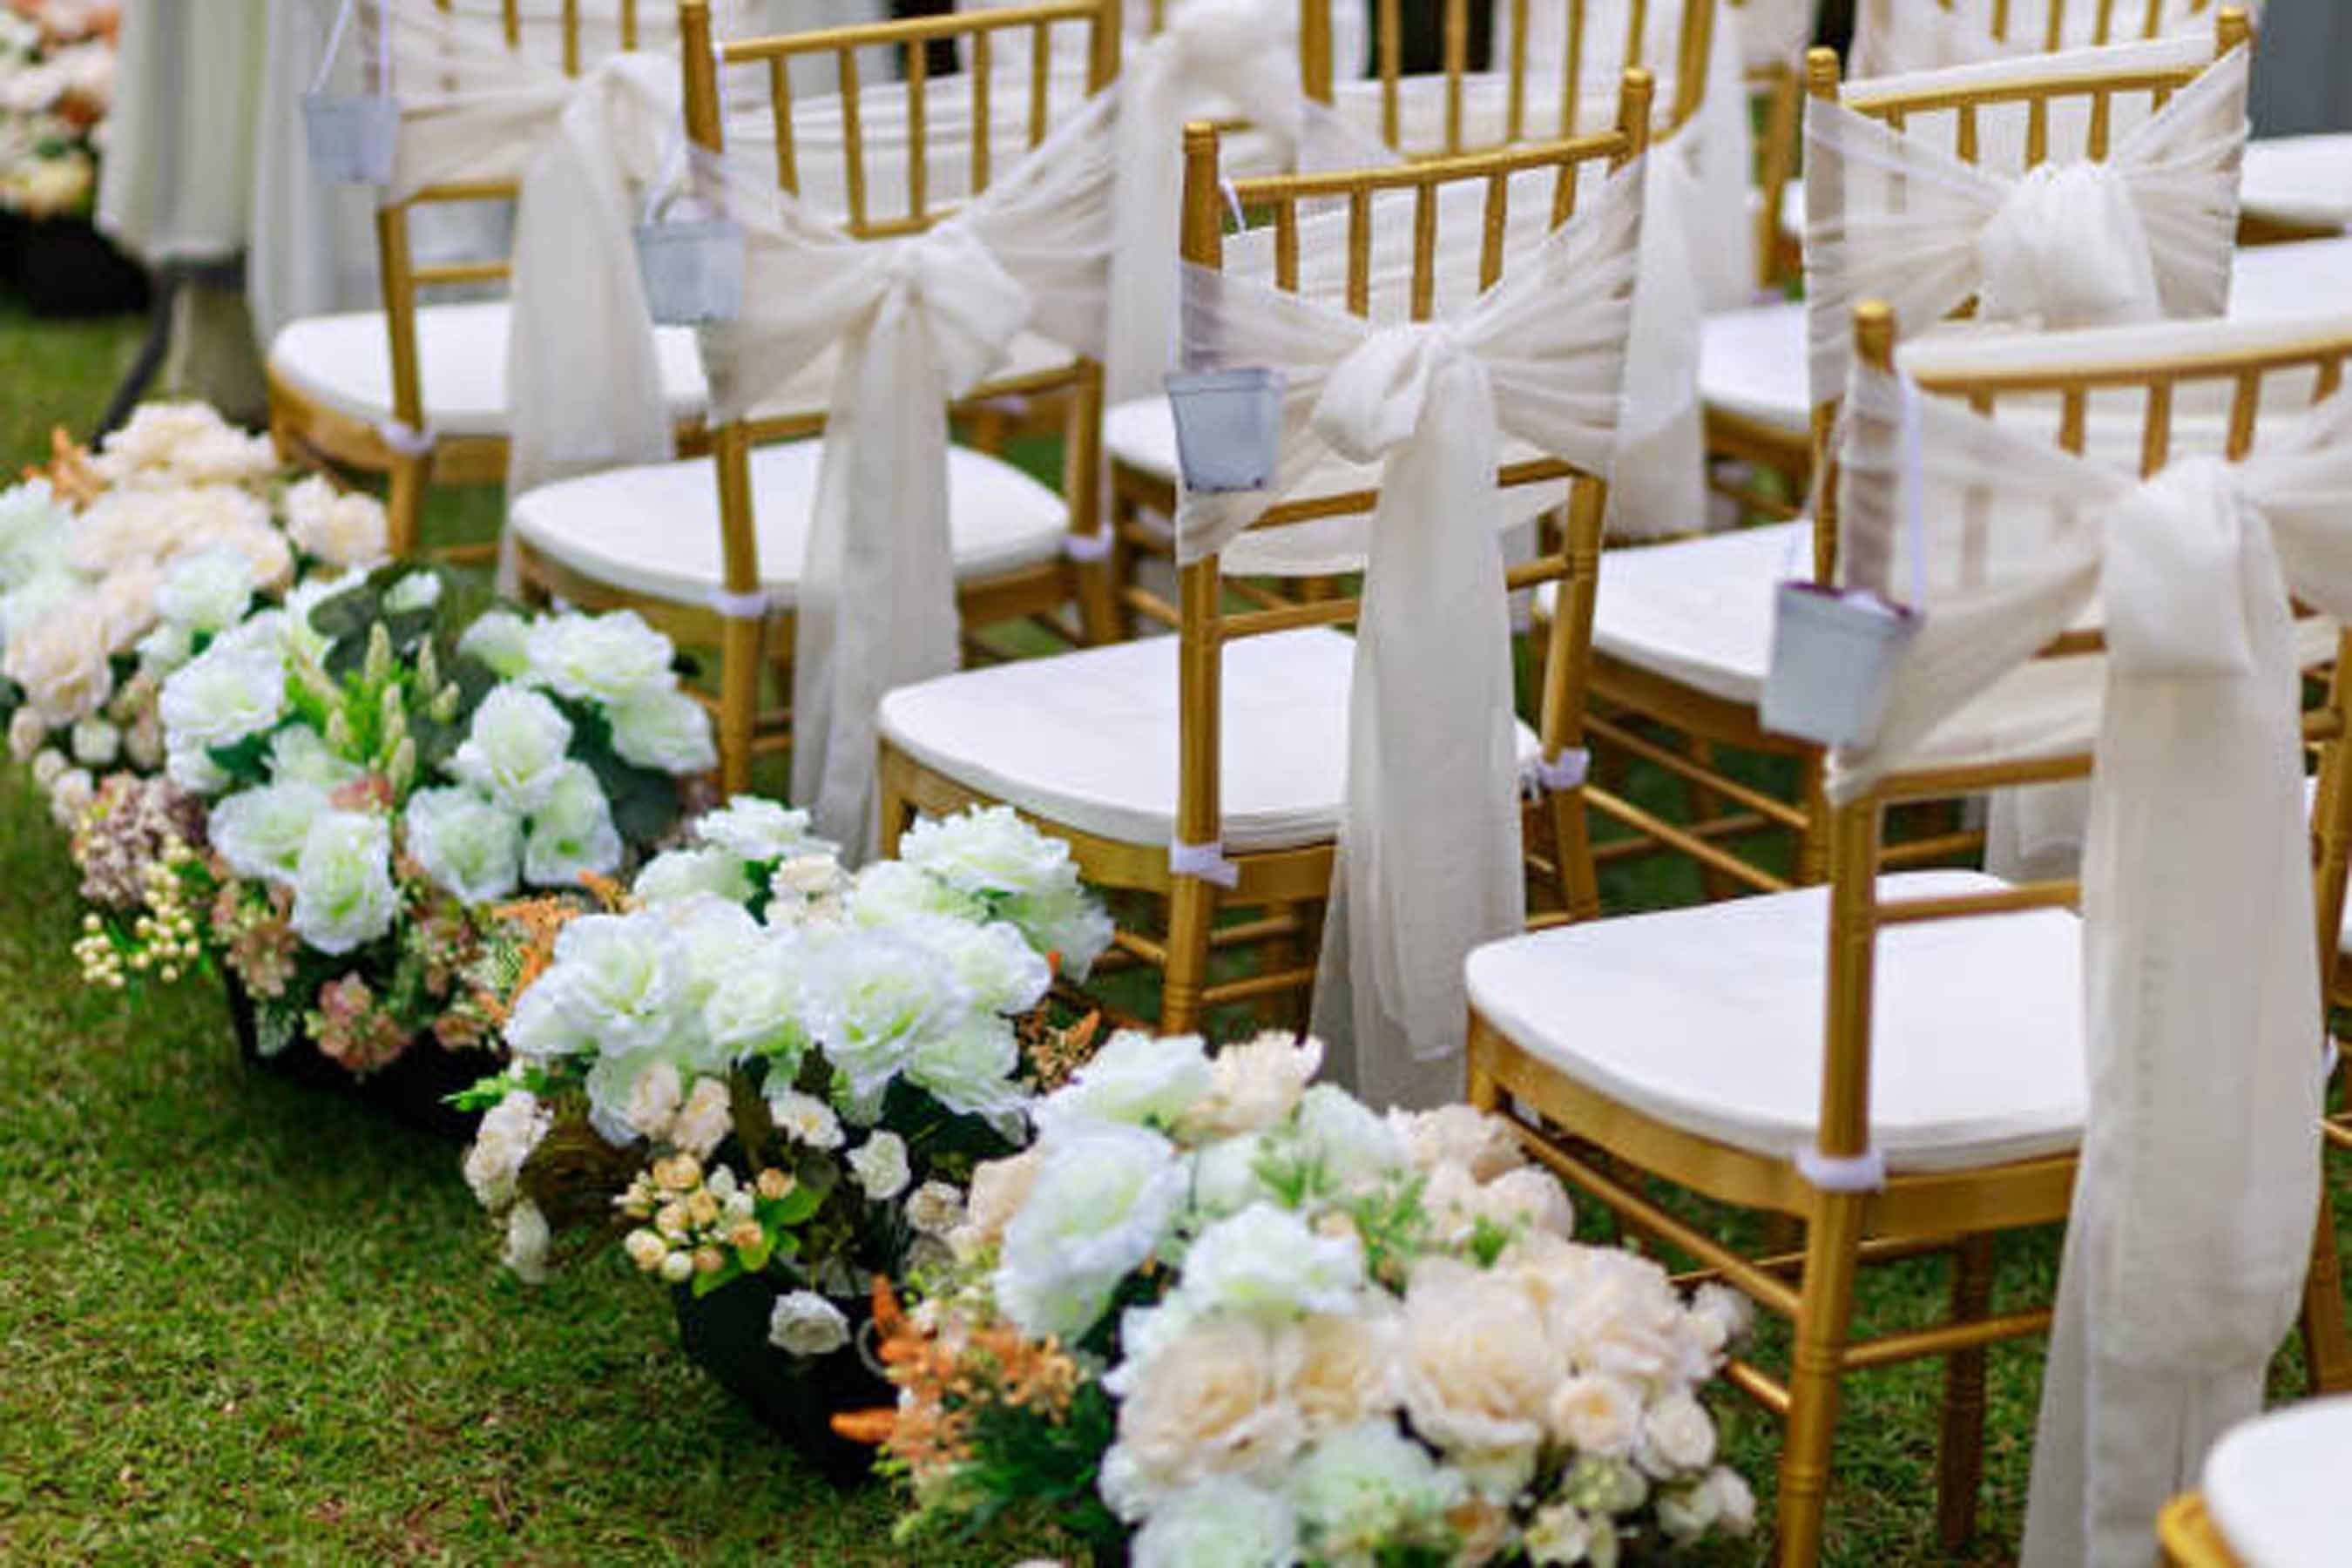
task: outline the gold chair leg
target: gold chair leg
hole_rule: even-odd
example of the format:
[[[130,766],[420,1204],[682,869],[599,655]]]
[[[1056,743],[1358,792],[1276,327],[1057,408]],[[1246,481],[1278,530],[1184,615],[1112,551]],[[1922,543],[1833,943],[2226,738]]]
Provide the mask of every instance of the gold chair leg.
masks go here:
[[[1946,1358],[1944,1404],[1939,1438],[1937,1521],[1939,1544],[1946,1553],[1957,1553],[1974,1534],[1982,1469],[1987,1351],[1980,1347],[1954,1352]],[[1951,1319],[1956,1322],[1979,1321],[1990,1314],[1994,1272],[1994,1237],[1988,1233],[1963,1237],[1956,1252],[1951,1291]]]
[[[880,853],[887,858],[896,858],[900,838],[912,824],[916,814],[912,803],[899,787],[897,771],[887,762],[878,772],[877,784]]]
[[[1122,596],[1118,590],[1111,560],[1076,562],[1073,569],[1076,599],[1087,646],[1102,647],[1121,640],[1126,634],[1118,606]]]
[[[1860,1194],[1822,1194],[1816,1198],[1811,1215],[1790,1382],[1790,1403],[1780,1489],[1778,1560],[1782,1568],[1813,1568],[1821,1557],[1831,1459],[1845,1348],[1852,1316],[1864,1199]]]
[[[1171,1035],[1188,1033],[1197,1028],[1202,1007],[1202,994],[1206,983],[1211,935],[1215,910],[1215,889],[1199,878],[1182,876],[1176,879],[1168,900],[1170,913],[1160,1008],[1161,1032]]]
[[[1597,919],[1601,912],[1600,891],[1586,807],[1581,788],[1545,792],[1543,798],[1554,858],[1558,893],[1570,920],[1580,921]]]
[[[764,624],[752,618],[730,618],[724,623],[721,637],[721,661],[718,743],[721,791],[730,797],[750,788],[753,742],[763,661]]]
[[[421,540],[421,512],[431,458],[403,456],[396,457],[390,469],[386,509],[390,548],[394,559],[412,559],[417,554]]]
[[[1799,886],[1814,886],[1827,882],[1830,873],[1831,813],[1825,792],[1824,763],[1818,752],[1804,758],[1800,784],[1807,823],[1798,845],[1796,880]]]
[[[1683,793],[1687,820],[1695,826],[1713,820],[1723,810],[1722,797],[1698,781],[1685,777],[1683,781]],[[1725,872],[1703,862],[1699,866],[1704,898],[1711,903],[1731,898],[1739,890]],[[1714,748],[1710,742],[1696,734],[1685,736],[1684,753],[1696,765],[1711,769],[1714,763]]]
[[[2311,1391],[2314,1394],[2341,1392],[2352,1387],[2352,1339],[2347,1339],[2345,1319],[2341,1262],[2336,1241],[2332,1200],[2323,1183],[2311,1265],[2307,1276],[2302,1311],[2301,1330]]]

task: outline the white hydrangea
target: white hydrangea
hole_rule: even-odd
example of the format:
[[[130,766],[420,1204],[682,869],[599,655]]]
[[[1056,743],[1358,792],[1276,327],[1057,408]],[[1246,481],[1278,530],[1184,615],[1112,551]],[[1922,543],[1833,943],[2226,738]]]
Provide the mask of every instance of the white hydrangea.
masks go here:
[[[524,851],[524,877],[535,887],[575,886],[583,873],[609,874],[619,868],[625,850],[612,816],[610,804],[593,770],[582,762],[567,762],[559,766],[531,816]]]
[[[521,826],[510,812],[465,788],[422,789],[411,796],[404,815],[407,850],[436,885],[467,904],[478,904],[511,895],[519,882]]]
[[[759,796],[737,795],[719,808],[705,814],[693,826],[693,835],[700,843],[733,854],[741,861],[757,863],[776,862],[803,852],[818,843],[809,833],[809,814]]]
[[[329,811],[313,820],[296,867],[291,925],[298,935],[319,952],[340,955],[383,936],[390,929],[398,907],[398,895],[390,873],[391,835],[387,819],[367,812]]]
[[[1082,1338],[1102,1316],[1118,1282],[1157,1251],[1183,1205],[1186,1170],[1169,1140],[1147,1129],[1120,1123],[1085,1124],[1045,1141],[1037,1175],[1025,1202],[1006,1226],[994,1286],[997,1300],[1012,1321],[1031,1337],[1058,1335],[1067,1342]]]
[[[525,647],[532,677],[565,697],[607,704],[651,689],[666,689],[674,684],[674,649],[668,638],[646,625],[633,610],[598,616],[570,613],[543,617],[527,626]]]
[[[1298,1213],[1262,1201],[1209,1227],[1192,1245],[1185,1258],[1181,1291],[1202,1311],[1222,1310],[1287,1317],[1314,1312],[1345,1314],[1352,1310],[1364,1279],[1361,1247],[1352,1235],[1328,1237],[1316,1234]]]
[[[1139,1031],[1118,1031],[1066,1085],[1037,1104],[1034,1114],[1041,1131],[1050,1132],[1070,1123],[1086,1121],[1173,1126],[1198,1104],[1209,1091],[1213,1078],[1202,1039],[1197,1036],[1156,1037]]]
[[[478,617],[461,636],[457,646],[458,655],[477,659],[504,680],[511,681],[522,679],[530,671],[527,624],[521,616],[509,611],[493,610]]]
[[[779,1296],[772,1310],[770,1336],[771,1343],[794,1356],[812,1357],[832,1353],[850,1342],[849,1320],[829,1300],[813,1291],[803,1289]]]
[[[247,557],[234,550],[215,545],[178,556],[163,573],[154,596],[153,611],[178,630],[216,632],[234,626],[243,617],[251,602],[253,584]]]
[[[484,1114],[463,1160],[463,1174],[479,1203],[493,1213],[506,1208],[516,1200],[519,1173],[552,1123],[551,1113],[528,1089],[514,1089]]]
[[[614,749],[621,758],[635,765],[674,774],[704,773],[717,765],[716,747],[709,712],[689,695],[672,687],[657,687],[622,695],[607,706]]]
[[[171,676],[161,689],[160,710],[172,749],[226,747],[275,723],[284,711],[288,677],[278,649],[224,638]]]
[[[740,902],[750,900],[755,893],[741,860],[728,851],[712,848],[685,848],[665,851],[646,863],[632,883],[631,893],[641,904],[653,905],[673,902],[705,894]]]
[[[326,792],[308,784],[289,783],[247,790],[223,799],[213,809],[207,829],[213,847],[236,874],[289,887],[296,886],[298,870],[314,823],[333,809]]]
[[[509,683],[489,691],[475,711],[467,738],[451,760],[450,772],[511,811],[529,816],[543,806],[563,775],[573,727],[543,693]]]
[[[866,1142],[845,1156],[847,1163],[870,1201],[878,1203],[891,1201],[906,1189],[911,1178],[907,1145],[902,1138],[887,1130],[872,1132]]]
[[[1173,1496],[1155,1510],[1134,1539],[1130,1551],[1133,1568],[1290,1568],[1300,1561],[1297,1518],[1290,1504],[1280,1496],[1237,1478],[1218,1477],[1198,1483]]]

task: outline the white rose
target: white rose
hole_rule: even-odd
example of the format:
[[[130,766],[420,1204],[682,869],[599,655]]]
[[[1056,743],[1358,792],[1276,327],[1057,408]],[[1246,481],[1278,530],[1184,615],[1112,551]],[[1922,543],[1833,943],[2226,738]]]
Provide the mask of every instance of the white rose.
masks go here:
[[[1311,1312],[1343,1313],[1352,1310],[1364,1282],[1362,1251],[1354,1236],[1318,1236],[1297,1213],[1262,1201],[1213,1226],[1196,1239],[1185,1258],[1181,1290],[1201,1308],[1285,1317]]]
[[[651,905],[676,901],[707,893],[739,903],[751,899],[754,893],[741,861],[729,852],[713,849],[672,849],[656,856],[644,866],[632,885],[631,893],[641,904]]]
[[[951,1184],[934,1180],[925,1182],[908,1196],[905,1208],[908,1224],[919,1235],[943,1238],[962,1223],[964,1216],[963,1194]]]
[[[593,1047],[593,1039],[562,1002],[572,984],[565,976],[550,971],[530,984],[515,1001],[501,1035],[510,1052],[520,1060],[543,1065],[557,1058],[573,1055]]]
[[[1005,1226],[994,1289],[1006,1314],[1032,1338],[1056,1333],[1067,1341],[1081,1338],[1101,1316],[1120,1279],[1157,1252],[1184,1201],[1185,1172],[1168,1140],[1143,1128],[1108,1122],[1072,1130],[1048,1137],[1025,1200]],[[979,1209],[981,1194],[976,1176],[973,1206]]]
[[[410,799],[404,816],[407,851],[436,885],[463,902],[476,905],[511,895],[518,884],[520,839],[520,825],[509,812],[464,788],[418,790]]]
[[[919,1038],[905,1065],[905,1076],[951,1110],[1000,1121],[1012,1117],[1028,1102],[1017,1078],[1022,1063],[1018,1038],[1011,1024],[1003,1018],[974,1011],[950,1025],[931,1030]]]
[[[1217,1478],[1169,1500],[1148,1520],[1132,1542],[1132,1568],[1289,1568],[1299,1561],[1297,1520],[1288,1504],[1268,1490],[1237,1480]]]
[[[256,516],[238,521],[201,529],[188,534],[191,542],[202,540],[207,547],[218,547],[243,558],[248,581],[257,587],[276,592],[291,584],[294,564],[292,552],[286,537]]]
[[[902,836],[898,858],[969,895],[1006,897],[1035,895],[1075,884],[1076,872],[1066,844],[1038,832],[1007,805],[973,809],[945,818],[919,820]]]
[[[1744,1537],[1753,1532],[1756,1514],[1756,1499],[1744,1477],[1727,1467],[1717,1466],[1701,1483],[1701,1488],[1711,1492],[1716,1512],[1716,1522],[1730,1534]]]
[[[566,697],[608,704],[650,689],[666,689],[674,684],[674,649],[668,638],[646,625],[634,610],[598,616],[563,614],[543,618],[528,626],[525,645],[532,677]]]
[[[1361,1311],[1347,1314],[1318,1314],[1307,1317],[1294,1331],[1288,1359],[1287,1394],[1313,1431],[1326,1431],[1375,1417],[1388,1419],[1397,1405],[1395,1365],[1400,1330],[1394,1311],[1369,1301]]]
[[[290,925],[309,945],[330,955],[348,952],[387,933],[398,910],[398,895],[390,872],[391,833],[387,819],[367,812],[329,811],[313,820],[296,866]]]
[[[780,1296],[771,1313],[770,1342],[793,1356],[813,1357],[832,1353],[850,1342],[849,1321],[829,1300],[805,1289]]]
[[[1036,1105],[1035,1115],[1041,1132],[1081,1121],[1176,1125],[1204,1098],[1213,1078],[1200,1036],[1154,1037],[1138,1031],[1121,1030],[1114,1035],[1068,1083]]]
[[[89,717],[74,725],[70,737],[70,746],[76,761],[89,767],[103,769],[112,765],[121,754],[122,734],[120,727],[100,718]]]
[[[821,843],[810,837],[808,813],[759,796],[737,795],[719,808],[705,814],[693,824],[692,834],[699,843],[731,853],[740,861],[761,863],[780,861]]]
[[[164,573],[154,595],[154,612],[176,628],[190,631],[219,632],[236,625],[244,616],[252,600],[252,580],[247,557],[234,550],[215,545],[177,557]]]
[[[1753,1306],[1748,1298],[1738,1289],[1715,1281],[1701,1286],[1694,1295],[1685,1323],[1687,1335],[1705,1360],[1706,1372],[1712,1373],[1714,1361],[1734,1342],[1747,1336],[1753,1320]]]
[[[170,749],[226,747],[277,722],[285,707],[287,679],[282,656],[276,647],[223,639],[170,676],[162,689],[159,709]]]
[[[83,579],[69,569],[44,573],[0,595],[0,637],[15,637],[58,605],[81,597],[88,592]]]
[[[813,944],[806,990],[811,1028],[825,1054],[845,1080],[854,1118],[860,1105],[874,1104],[925,1040],[966,1011],[966,1002],[951,978],[926,950],[887,931],[850,932]]]
[[[104,621],[110,652],[120,653],[136,649],[157,617],[157,598],[163,584],[163,574],[147,563],[132,563],[100,581],[94,591]]]
[[[1041,1001],[1051,984],[1051,969],[1014,927],[1002,921],[982,925],[944,916],[920,916],[900,923],[899,930],[930,950],[949,968],[977,1006],[991,1013],[1017,1015],[1031,1010]]]
[[[1642,1421],[1636,1461],[1652,1475],[1663,1479],[1704,1468],[1714,1461],[1717,1437],[1712,1419],[1700,1403],[1687,1393],[1671,1392],[1652,1405]]]
[[[728,1084],[719,1078],[698,1078],[678,1111],[670,1131],[670,1138],[679,1148],[699,1159],[706,1159],[732,1131],[732,1114]]]
[[[581,762],[567,762],[554,771],[554,775],[538,806],[533,810],[524,850],[524,877],[535,887],[567,887],[576,884],[583,873],[609,874],[619,868],[625,850],[612,817],[609,803],[593,770]]]
[[[20,705],[11,716],[8,730],[8,747],[13,760],[21,764],[30,762],[48,739],[49,726],[33,708]]]
[[[1441,1467],[1428,1450],[1399,1431],[1392,1418],[1369,1421],[1335,1431],[1313,1446],[1297,1462],[1285,1489],[1320,1561],[1372,1563],[1383,1546],[1402,1541],[1447,1537],[1446,1512],[1469,1500],[1461,1476]]]
[[[383,503],[361,492],[341,490],[322,476],[310,476],[288,488],[280,506],[293,543],[306,553],[337,568],[372,566],[389,556],[388,522]]]
[[[899,861],[873,861],[859,870],[849,891],[848,907],[851,919],[864,926],[889,926],[924,916],[942,916],[970,920],[982,912],[981,907],[943,883]]]
[[[1479,1206],[1489,1222],[1508,1228],[1536,1229],[1566,1237],[1573,1235],[1573,1208],[1559,1181],[1547,1170],[1538,1167],[1520,1167],[1488,1182],[1479,1192]]]
[[[297,885],[298,868],[315,822],[333,809],[326,792],[304,784],[281,784],[238,792],[215,805],[207,828],[213,846],[236,874],[291,888]]]
[[[519,1279],[528,1283],[540,1284],[547,1279],[547,1258],[551,1237],[547,1221],[534,1204],[525,1201],[518,1203],[509,1213],[503,1262]]]
[[[101,606],[94,597],[85,595],[59,602],[34,622],[12,633],[0,670],[22,689],[26,700],[51,728],[63,728],[100,710],[113,689],[107,622]]]
[[[515,1202],[519,1173],[551,1124],[551,1115],[530,1090],[516,1089],[483,1115],[462,1163],[465,1179],[483,1206],[496,1213]]]
[[[527,622],[510,611],[496,610],[482,615],[462,634],[457,646],[459,656],[476,658],[505,681],[521,679],[530,670]]]
[[[669,686],[623,695],[608,707],[614,749],[620,757],[635,765],[674,774],[703,773],[717,765],[717,752],[709,712],[690,696]]]
[[[771,1087],[765,1096],[776,1129],[795,1142],[822,1152],[840,1148],[845,1138],[837,1116],[822,1100],[787,1089],[780,1090]]]
[[[1013,896],[995,902],[996,915],[1018,927],[1038,951],[1056,955],[1061,973],[1076,981],[1085,981],[1093,964],[1112,944],[1117,926],[1098,900],[1074,879],[1070,883],[1041,892]]]
[[[1330,1183],[1343,1190],[1395,1171],[1406,1163],[1405,1144],[1391,1124],[1337,1085],[1322,1084],[1308,1087],[1300,1097],[1296,1124],[1303,1148]]]
[[[32,762],[31,773],[36,784],[45,793],[52,789],[58,778],[65,773],[70,764],[64,753],[55,750],[43,750],[37,752]]]
[[[1547,1422],[1553,1436],[1582,1455],[1617,1456],[1630,1452],[1640,1432],[1643,1415],[1639,1394],[1621,1379],[1602,1373],[1581,1373],[1564,1380],[1553,1393],[1547,1412]]]
[[[657,1059],[637,1073],[631,1083],[619,1117],[631,1131],[647,1140],[660,1140],[669,1133],[684,1095],[679,1071],[672,1062]]]
[[[57,501],[49,481],[37,477],[0,492],[0,589],[12,589],[64,565],[68,538],[72,523],[71,514]]]
[[[1572,1505],[1559,1502],[1540,1510],[1528,1527],[1522,1542],[1530,1563],[1538,1568],[1568,1568],[1588,1562],[1599,1532],[1614,1531],[1609,1521],[1591,1519]]]
[[[572,725],[543,693],[510,684],[491,690],[475,711],[467,738],[451,759],[450,772],[509,810],[528,816],[545,805],[563,773],[572,732]]]
[[[847,1154],[846,1161],[870,1202],[888,1202],[905,1190],[911,1177],[906,1143],[896,1134],[884,1130],[874,1132],[866,1143]]]
[[[1413,1274],[1405,1300],[1401,1387],[1416,1432],[1449,1451],[1517,1450],[1541,1438],[1546,1407],[1565,1370],[1528,1294],[1511,1279],[1439,1257],[1424,1261]]]
[[[230,776],[214,762],[205,747],[200,742],[168,746],[165,757],[166,775],[174,783],[198,795],[212,795],[226,787],[231,781]]]
[[[562,983],[550,997],[581,1036],[593,1041],[602,1054],[619,1055],[669,1047],[688,1021],[685,977],[675,957],[675,936],[657,916],[640,914],[583,916],[566,923],[556,941],[553,967],[525,994],[527,998],[555,978]]]

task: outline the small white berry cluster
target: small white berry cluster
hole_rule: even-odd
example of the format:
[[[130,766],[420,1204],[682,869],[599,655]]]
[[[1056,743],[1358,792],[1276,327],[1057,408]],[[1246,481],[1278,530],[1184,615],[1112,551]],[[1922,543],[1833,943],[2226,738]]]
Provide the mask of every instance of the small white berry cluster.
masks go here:
[[[98,911],[86,912],[74,952],[86,984],[119,991],[125,987],[129,973],[154,973],[163,983],[176,982],[203,954],[194,914],[188,903],[181,869],[194,859],[193,850],[175,835],[167,837],[141,876],[142,909],[131,926],[128,942],[120,942]]]

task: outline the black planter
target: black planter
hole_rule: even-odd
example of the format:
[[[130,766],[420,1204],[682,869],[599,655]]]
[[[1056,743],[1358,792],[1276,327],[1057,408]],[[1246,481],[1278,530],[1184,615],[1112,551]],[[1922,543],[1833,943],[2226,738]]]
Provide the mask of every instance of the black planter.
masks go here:
[[[144,310],[148,300],[148,280],[143,270],[121,253],[86,219],[55,217],[24,223],[14,268],[14,287],[35,314],[52,318],[125,313]]]
[[[0,288],[14,289],[20,269],[22,255],[29,223],[22,215],[12,211],[0,210]]]
[[[841,1437],[830,1426],[833,1415],[895,1404],[896,1388],[868,1367],[860,1351],[871,1316],[870,1301],[835,1298],[835,1303],[851,1320],[852,1343],[835,1352],[817,1358],[797,1358],[774,1346],[769,1339],[771,1311],[783,1291],[765,1275],[746,1276],[698,1299],[688,1286],[674,1287],[673,1297],[683,1345],[688,1356],[837,1487],[849,1487],[872,1479],[876,1448]]]
[[[404,1124],[441,1137],[462,1142],[472,1137],[479,1113],[461,1111],[446,1103],[446,1098],[471,1086],[495,1070],[498,1059],[488,1051],[449,1051],[429,1034],[420,1037],[392,1064],[362,1079],[320,1051],[307,1035],[269,1057],[259,1052],[252,1000],[233,975],[226,983],[229,1008],[243,1058],[251,1068],[316,1091],[337,1094],[374,1107]]]

